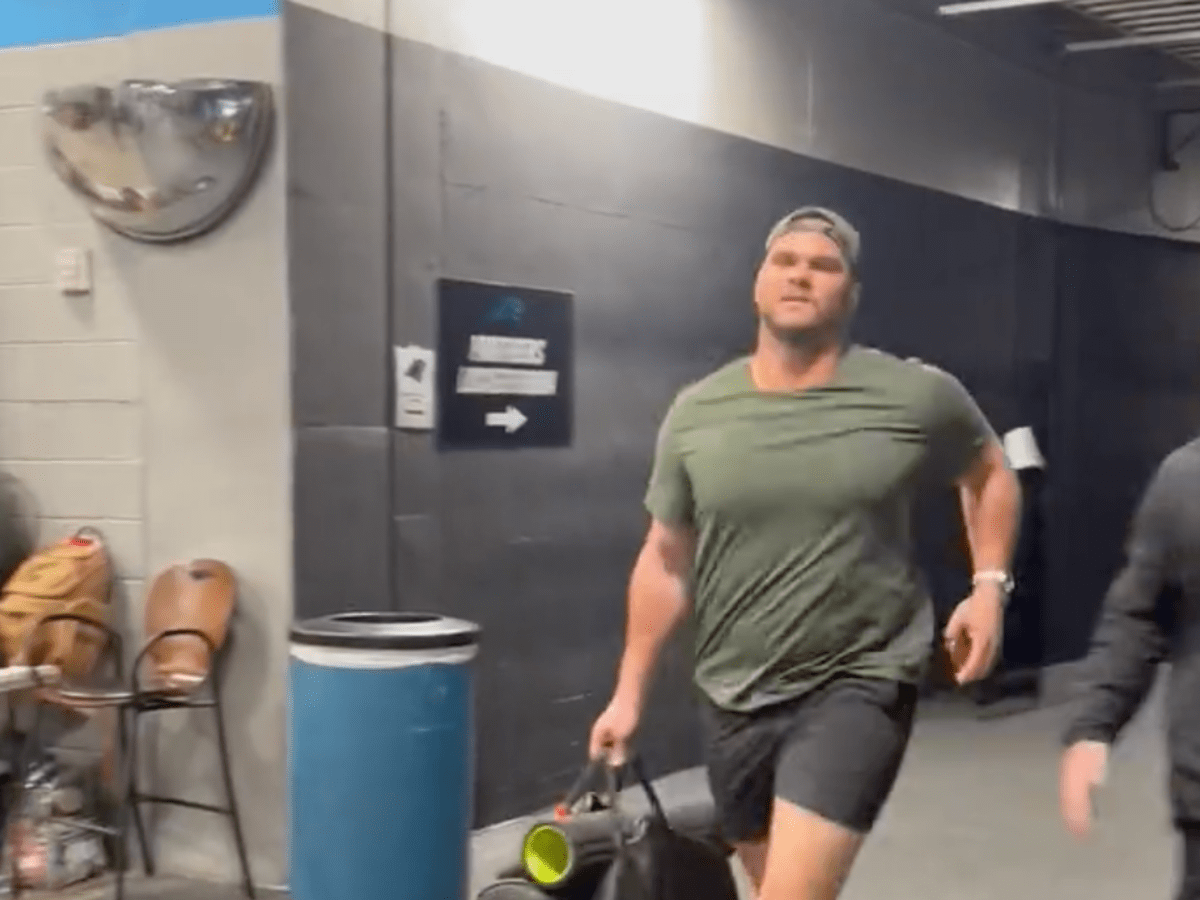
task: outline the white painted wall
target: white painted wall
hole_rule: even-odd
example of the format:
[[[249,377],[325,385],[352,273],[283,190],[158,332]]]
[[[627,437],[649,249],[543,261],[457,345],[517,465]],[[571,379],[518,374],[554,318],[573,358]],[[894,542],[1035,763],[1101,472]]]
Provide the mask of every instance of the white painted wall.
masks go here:
[[[90,246],[96,234],[80,207],[66,203],[41,164],[36,138],[36,103],[53,72],[66,79],[91,75],[109,54],[99,47],[76,55],[57,49],[0,51],[0,468],[18,478],[32,495],[43,539],[58,538],[84,523],[102,529],[119,561],[124,592],[137,596],[145,574],[141,428],[141,381],[137,348],[137,316],[110,260],[102,253],[94,260],[98,302],[58,297],[51,283],[54,248],[62,246]]]
[[[1085,224],[1150,233],[1157,231],[1146,212],[1145,193],[1152,171],[1153,124],[1139,102],[1067,88],[922,22],[866,0],[615,0],[601,5],[539,0],[297,0],[303,4],[375,28],[495,63],[581,92],[660,113],[804,154],[1003,207]],[[1191,168],[1162,187],[1163,193],[1200,199],[1200,167]]]
[[[287,624],[292,613],[291,415],[282,139],[249,202],[216,233],[174,248],[137,245],[96,226],[40,160],[36,106],[45,88],[130,77],[175,78],[211,75],[281,81],[279,19],[180,28],[103,41],[0,52],[0,468],[23,480],[39,506],[42,539],[52,538],[82,522],[98,525],[110,542],[125,589],[131,631],[139,636],[143,589],[155,572],[177,561],[210,555],[230,562],[241,580],[240,606],[225,690],[235,770],[256,880],[269,885],[285,880],[284,699]],[[221,796],[211,720],[202,714],[169,713],[150,734],[155,791],[211,801]],[[155,816],[160,865],[165,872],[231,878],[237,870],[226,820],[209,814],[163,807]],[[68,245],[92,250],[96,291],[88,298],[64,298],[52,288],[54,251]]]

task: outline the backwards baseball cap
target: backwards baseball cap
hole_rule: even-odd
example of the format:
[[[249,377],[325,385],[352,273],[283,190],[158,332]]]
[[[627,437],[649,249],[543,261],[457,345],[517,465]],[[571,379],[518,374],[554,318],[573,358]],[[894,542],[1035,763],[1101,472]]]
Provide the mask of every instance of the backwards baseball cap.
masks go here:
[[[840,250],[844,261],[852,273],[857,271],[861,245],[859,232],[844,218],[834,211],[818,206],[805,206],[793,211],[778,221],[769,232],[765,243],[768,248],[777,239],[785,234],[798,231],[810,231],[823,234],[835,243]]]

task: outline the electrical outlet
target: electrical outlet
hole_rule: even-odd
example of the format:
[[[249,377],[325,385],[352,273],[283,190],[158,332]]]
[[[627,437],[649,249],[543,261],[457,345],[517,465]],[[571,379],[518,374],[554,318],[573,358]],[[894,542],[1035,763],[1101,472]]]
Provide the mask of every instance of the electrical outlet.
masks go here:
[[[92,293],[92,285],[90,251],[79,248],[65,248],[59,250],[56,256],[56,286],[61,293],[71,295]]]

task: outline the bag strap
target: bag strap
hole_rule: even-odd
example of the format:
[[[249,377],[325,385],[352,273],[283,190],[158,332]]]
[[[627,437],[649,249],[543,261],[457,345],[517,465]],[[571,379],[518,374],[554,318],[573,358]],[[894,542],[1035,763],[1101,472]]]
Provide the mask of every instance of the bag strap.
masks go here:
[[[603,771],[606,806],[616,811],[620,793],[623,788],[623,775],[627,770],[632,773],[634,780],[643,790],[649,803],[652,815],[664,824],[669,824],[664,808],[659,797],[646,773],[641,757],[633,753],[624,764],[619,766],[611,766],[602,758],[590,760],[562,800],[554,807],[555,818],[564,819],[570,815],[571,807],[575,805]]]
[[[643,872],[630,855],[629,841],[645,834],[645,826],[653,819],[661,829],[670,831],[670,826],[660,800],[647,776],[640,757],[632,753],[623,766],[603,765],[612,801],[611,811],[612,833],[615,855],[610,871],[598,897],[608,900],[618,900],[617,891],[622,899],[628,897],[631,889],[627,876],[621,877],[628,866],[640,889],[637,893],[645,900],[662,896],[661,886],[657,882],[661,876],[656,867],[649,873]],[[651,815],[646,819],[639,818],[639,824],[633,833],[628,832],[628,818],[620,811],[618,799],[622,785],[622,776],[626,770],[630,771],[645,793],[651,808]]]
[[[639,784],[646,796],[651,808],[652,814],[664,824],[669,824],[666,815],[659,797],[646,773],[641,757],[634,753],[629,758],[625,766],[619,768],[615,774],[616,778],[616,790],[619,794],[621,787],[621,772],[627,769],[633,773],[635,781]]]
[[[624,858],[626,841],[625,825],[619,804],[621,782],[619,769],[610,765],[605,761],[601,761],[605,777],[605,786],[609,801],[608,805],[612,829],[612,834],[617,860]]]
[[[595,781],[602,769],[607,768],[603,759],[591,759],[583,769],[565,796],[554,808],[555,819],[563,819],[569,816],[571,809],[583,796],[588,789]],[[610,807],[615,801],[615,795],[608,798]]]

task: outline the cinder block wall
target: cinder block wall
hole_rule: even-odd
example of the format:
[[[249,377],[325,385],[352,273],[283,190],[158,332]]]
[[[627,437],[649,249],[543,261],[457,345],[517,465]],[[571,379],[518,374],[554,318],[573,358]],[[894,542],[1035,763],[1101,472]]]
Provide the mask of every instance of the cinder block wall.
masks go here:
[[[127,0],[119,4],[65,0],[55,4],[6,4],[0,16],[0,472],[10,473],[26,487],[42,541],[55,538],[84,523],[100,528],[110,543],[118,568],[127,628],[139,637],[143,590],[155,572],[175,561],[201,556],[224,558],[236,569],[243,589],[226,685],[235,770],[256,881],[273,885],[285,880],[283,689],[286,625],[292,612],[289,352],[283,205],[284,128],[250,200],[218,232],[174,248],[133,244],[96,225],[43,163],[39,143],[39,101],[45,89],[86,82],[111,84],[123,78],[245,77],[280,84],[279,22],[274,0],[224,2]],[[212,725],[204,716],[173,713],[150,731],[152,787],[210,801],[221,796]],[[153,815],[161,866],[166,871],[229,879],[237,871],[226,822],[205,813],[165,808]],[[94,260],[94,294],[67,298],[53,288],[54,253],[65,246],[89,249]]]

